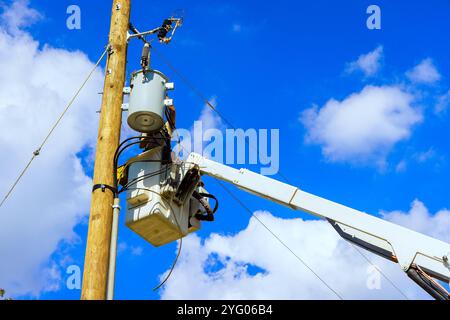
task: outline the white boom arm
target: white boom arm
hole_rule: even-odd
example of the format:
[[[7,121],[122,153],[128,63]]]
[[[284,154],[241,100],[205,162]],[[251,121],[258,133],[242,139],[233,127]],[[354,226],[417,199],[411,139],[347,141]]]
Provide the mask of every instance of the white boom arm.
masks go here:
[[[425,235],[365,213],[325,199],[303,191],[298,188],[250,171],[246,169],[238,170],[222,164],[209,160],[198,154],[192,152],[185,163],[198,167],[201,174],[205,174],[230,183],[248,192],[289,207],[295,210],[300,210],[328,220],[342,237],[368,250],[400,264],[403,270],[424,289],[436,299],[449,299],[448,292],[430,277],[431,276],[446,282],[450,282],[450,244]]]

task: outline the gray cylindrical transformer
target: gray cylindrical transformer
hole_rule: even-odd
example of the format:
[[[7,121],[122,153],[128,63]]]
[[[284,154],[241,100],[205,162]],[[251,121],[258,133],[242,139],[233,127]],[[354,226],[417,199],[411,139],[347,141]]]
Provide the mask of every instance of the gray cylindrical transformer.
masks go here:
[[[129,126],[133,129],[139,132],[148,133],[154,132],[160,130],[164,124],[163,120],[164,108],[164,101],[166,97],[166,89],[165,85],[168,81],[165,75],[158,71],[154,70],[147,70],[144,75],[143,70],[132,73],[130,84],[131,90],[129,100],[129,104],[128,117],[127,121]]]

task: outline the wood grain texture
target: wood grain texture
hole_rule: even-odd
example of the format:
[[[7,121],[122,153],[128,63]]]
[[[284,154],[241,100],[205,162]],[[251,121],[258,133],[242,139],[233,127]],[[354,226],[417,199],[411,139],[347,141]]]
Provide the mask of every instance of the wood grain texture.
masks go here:
[[[131,0],[113,0],[109,40],[112,50],[108,58],[101,109],[94,172],[93,184],[106,184],[114,187],[113,174],[114,166],[113,162],[114,154],[119,144],[122,115],[123,91],[125,79],[127,48],[127,34],[130,17]],[[103,192],[100,188],[92,193],[91,206],[83,278],[82,292],[81,299],[86,300],[106,300],[107,271],[108,273],[110,238],[111,238],[113,193],[107,189]]]

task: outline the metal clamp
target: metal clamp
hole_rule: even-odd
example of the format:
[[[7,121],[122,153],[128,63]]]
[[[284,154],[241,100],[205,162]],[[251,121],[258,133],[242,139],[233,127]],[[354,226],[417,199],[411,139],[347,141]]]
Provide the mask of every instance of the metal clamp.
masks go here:
[[[92,193],[93,192],[98,189],[101,189],[103,193],[107,189],[108,189],[113,192],[114,195],[118,194],[117,193],[117,188],[111,186],[106,184],[95,184],[92,189]]]

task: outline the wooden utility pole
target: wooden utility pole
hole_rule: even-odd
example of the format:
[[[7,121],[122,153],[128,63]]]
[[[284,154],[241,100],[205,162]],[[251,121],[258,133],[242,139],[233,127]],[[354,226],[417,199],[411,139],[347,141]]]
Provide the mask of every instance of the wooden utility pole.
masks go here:
[[[108,60],[106,71],[100,117],[93,182],[94,186],[99,185],[115,187],[113,171],[114,167],[113,160],[115,152],[119,144],[122,115],[123,91],[125,79],[127,48],[127,34],[130,18],[131,0],[113,0],[112,14],[110,27],[109,42],[111,49]],[[83,278],[82,293],[81,298],[89,300],[104,300],[106,296],[106,291],[112,223],[112,217],[114,193],[108,188],[98,188],[93,191],[92,196]]]

